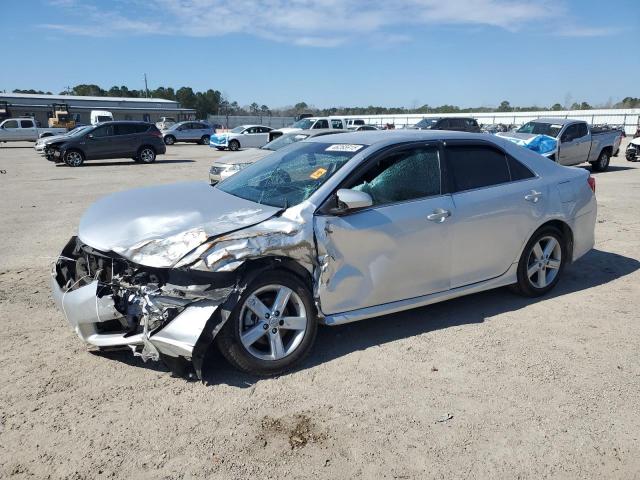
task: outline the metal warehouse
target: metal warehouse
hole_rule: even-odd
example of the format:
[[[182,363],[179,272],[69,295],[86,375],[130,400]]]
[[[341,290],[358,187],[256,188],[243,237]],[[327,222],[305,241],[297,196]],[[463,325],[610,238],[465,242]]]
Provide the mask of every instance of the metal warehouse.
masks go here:
[[[114,120],[138,120],[156,122],[163,116],[174,118],[178,121],[195,119],[196,113],[194,109],[182,108],[179,102],[157,98],[100,97],[85,96],[35,94],[0,93],[0,117],[18,117],[27,116],[34,117],[41,126],[46,126],[48,121],[52,114],[54,104],[66,104],[77,123],[89,125],[91,110],[98,110],[108,111],[112,113]]]

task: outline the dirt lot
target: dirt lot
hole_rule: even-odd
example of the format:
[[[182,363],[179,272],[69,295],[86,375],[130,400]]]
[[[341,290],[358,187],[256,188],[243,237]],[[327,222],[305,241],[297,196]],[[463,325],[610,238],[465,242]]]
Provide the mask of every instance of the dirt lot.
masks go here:
[[[610,171],[596,175],[599,207],[595,250],[569,268],[553,295],[535,301],[523,299],[501,289],[403,313],[336,328],[322,328],[310,359],[297,372],[267,381],[238,374],[216,355],[206,364],[206,383],[173,378],[160,364],[145,364],[126,353],[88,354],[49,299],[48,265],[75,230],[83,210],[97,198],[112,191],[185,179],[206,179],[210,160],[221,154],[203,146],[176,144],[155,165],[138,165],[129,160],[93,162],[82,168],[59,167],[40,158],[27,143],[0,145],[0,219],[0,477],[26,478],[310,478],[640,478],[640,261],[640,166],[615,157]]]

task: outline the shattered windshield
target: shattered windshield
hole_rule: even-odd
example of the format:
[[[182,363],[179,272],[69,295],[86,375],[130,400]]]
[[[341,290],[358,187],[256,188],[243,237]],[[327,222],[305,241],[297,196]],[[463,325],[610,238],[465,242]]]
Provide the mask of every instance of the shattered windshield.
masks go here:
[[[287,208],[298,204],[310,197],[314,192],[366,145],[320,143],[314,142],[300,142],[288,146],[256,162],[216,185],[222,191],[251,201],[276,207]]]
[[[434,118],[429,119],[425,118],[420,121],[413,126],[417,128],[427,129],[432,127],[437,123],[438,119],[434,119]]]
[[[303,119],[298,121],[293,124],[292,124],[291,128],[297,128],[305,130],[310,129],[315,122],[315,120],[313,120],[306,118],[308,119]]]
[[[262,149],[275,151],[280,149],[286,146],[304,139],[308,137],[308,134],[299,134],[289,134],[283,135],[268,143],[262,147]]]
[[[521,126],[517,131],[517,133],[521,133],[541,135],[545,135],[553,137],[557,137],[563,125],[547,123],[539,122],[529,122]]]

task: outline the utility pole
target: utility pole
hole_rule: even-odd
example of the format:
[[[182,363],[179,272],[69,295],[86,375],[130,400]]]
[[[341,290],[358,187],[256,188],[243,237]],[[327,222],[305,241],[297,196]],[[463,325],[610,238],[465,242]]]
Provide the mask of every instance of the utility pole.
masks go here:
[[[149,92],[147,82],[147,77],[146,73],[144,73],[145,89],[145,95],[147,99],[149,96]]]

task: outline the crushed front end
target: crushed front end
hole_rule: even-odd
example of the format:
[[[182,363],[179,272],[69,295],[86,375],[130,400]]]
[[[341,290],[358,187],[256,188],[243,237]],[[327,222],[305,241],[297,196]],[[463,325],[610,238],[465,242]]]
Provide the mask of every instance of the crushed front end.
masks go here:
[[[112,252],[102,252],[84,244],[76,237],[72,237],[53,266],[51,274],[51,285],[54,301],[60,307],[69,323],[81,339],[90,347],[102,350],[127,347],[144,360],[163,360],[174,373],[187,376],[194,371],[201,378],[202,362],[206,350],[228,316],[234,294],[238,290],[235,273],[198,272],[168,268],[154,268],[134,263]]]

